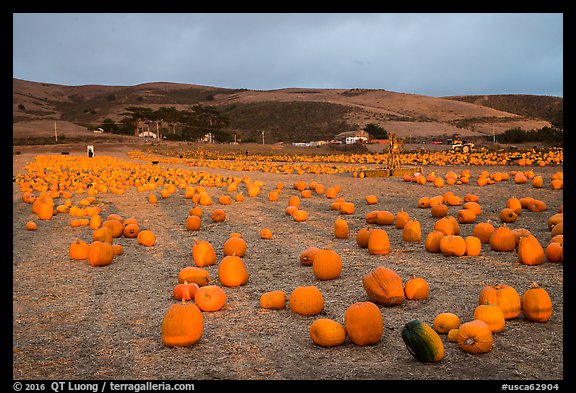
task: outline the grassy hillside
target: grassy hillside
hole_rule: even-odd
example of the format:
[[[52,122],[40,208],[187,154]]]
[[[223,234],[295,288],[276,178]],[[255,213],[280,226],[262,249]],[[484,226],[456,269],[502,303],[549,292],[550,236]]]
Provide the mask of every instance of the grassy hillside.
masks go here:
[[[563,97],[532,95],[512,95],[478,95],[460,96],[444,97],[444,98],[481,105],[499,110],[516,114],[529,118],[546,120],[552,123],[563,123]]]
[[[195,105],[212,106],[228,120],[228,127],[214,131],[232,141],[235,136],[243,141],[261,142],[264,131],[267,144],[279,141],[298,142],[333,138],[337,133],[363,128],[366,124],[373,123],[405,139],[428,140],[459,134],[471,139],[484,139],[494,133],[499,134],[511,128],[530,130],[550,125],[551,121],[562,120],[562,98],[520,95],[504,96],[466,96],[441,98],[387,91],[382,89],[318,89],[292,88],[264,91],[260,90],[232,89],[186,84],[158,82],[131,86],[108,86],[96,85],[68,86],[13,79],[13,138],[24,138],[30,127],[25,124],[37,121],[60,121],[78,125],[86,129],[99,127],[106,118],[118,123],[124,118],[127,107],[143,107],[156,110],[162,107],[175,107],[178,111],[187,110]]]

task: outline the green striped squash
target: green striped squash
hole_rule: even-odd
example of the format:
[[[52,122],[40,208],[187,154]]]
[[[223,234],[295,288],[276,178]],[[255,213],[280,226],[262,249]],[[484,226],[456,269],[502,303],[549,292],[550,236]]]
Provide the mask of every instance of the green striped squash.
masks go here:
[[[402,332],[402,338],[410,353],[420,362],[437,362],[443,359],[444,355],[444,346],[440,337],[432,327],[424,322],[418,320],[414,320],[404,325]]]

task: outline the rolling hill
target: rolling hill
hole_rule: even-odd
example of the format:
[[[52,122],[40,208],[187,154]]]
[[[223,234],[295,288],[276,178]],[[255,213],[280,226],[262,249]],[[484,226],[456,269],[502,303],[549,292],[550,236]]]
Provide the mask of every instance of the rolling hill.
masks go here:
[[[472,140],[480,140],[513,128],[528,130],[549,126],[555,115],[561,114],[563,101],[560,97],[546,97],[548,110],[542,111],[542,96],[514,96],[514,100],[501,96],[478,96],[436,97],[387,91],[380,89],[327,89],[293,88],[266,90],[230,89],[197,85],[162,82],[141,84],[133,86],[114,86],[92,85],[70,86],[13,79],[13,139],[32,137],[52,136],[55,120],[68,138],[83,134],[90,135],[88,128],[98,126],[106,118],[118,123],[123,117],[127,107],[145,107],[155,110],[161,107],[172,107],[183,110],[197,104],[214,107],[228,119],[228,126],[219,131],[246,141],[259,141],[262,132],[266,133],[266,143],[279,142],[303,142],[312,140],[331,139],[338,133],[362,128],[369,123],[377,124],[400,137],[413,140],[442,139],[455,133]]]

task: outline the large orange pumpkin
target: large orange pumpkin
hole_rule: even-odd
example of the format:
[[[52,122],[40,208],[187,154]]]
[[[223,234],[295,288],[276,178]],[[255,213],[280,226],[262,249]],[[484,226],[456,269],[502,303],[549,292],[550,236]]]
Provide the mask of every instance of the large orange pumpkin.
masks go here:
[[[531,287],[523,293],[521,300],[521,307],[523,315],[529,320],[536,322],[545,322],[550,319],[553,311],[553,305],[550,297],[547,291],[536,283],[532,281]]]
[[[234,287],[245,285],[249,279],[249,274],[246,266],[244,262],[240,257],[233,255],[226,255],[221,261],[218,267],[218,277],[223,286]]]
[[[318,287],[314,286],[299,286],[293,290],[289,298],[289,304],[291,311],[297,314],[305,316],[311,316],[319,314],[323,310],[325,305],[323,296]]]
[[[395,271],[383,266],[379,266],[366,274],[362,277],[362,284],[368,296],[373,302],[386,306],[394,306],[402,304],[405,300],[405,296],[402,279],[400,277]]]
[[[534,235],[530,234],[529,235],[520,237],[517,250],[518,261],[523,264],[532,266],[535,265],[539,265],[543,263],[545,259],[545,253],[544,249],[541,245],[537,238]]]
[[[247,249],[247,244],[245,240],[240,236],[231,236],[224,242],[223,249],[224,255],[235,255],[242,258],[245,254]]]
[[[460,325],[458,329],[458,333],[455,338],[459,348],[466,352],[473,354],[481,354],[491,351],[493,344],[493,335],[487,323],[480,320],[471,320],[473,321],[466,322]]]
[[[486,303],[498,305],[502,309],[505,319],[514,319],[521,313],[521,302],[520,297],[516,290],[510,285],[500,283],[500,284],[484,286],[480,292],[478,301],[478,305],[484,304]]]
[[[350,341],[359,346],[374,345],[381,341],[383,330],[383,320],[381,312],[378,306],[372,302],[357,302],[350,305],[345,312],[344,321],[345,328]]]
[[[188,302],[182,301],[181,303],[177,303],[170,306],[164,316],[162,322],[162,331],[161,335],[163,344],[169,347],[181,346],[184,347],[189,346],[200,340],[203,330],[203,315],[197,305],[192,302]]]
[[[340,276],[342,269],[342,261],[340,255],[335,251],[331,249],[323,249],[316,253],[314,257],[313,264],[313,271],[315,276],[320,280],[330,280],[338,278]]]
[[[114,255],[114,251],[111,243],[106,242],[102,241],[94,241],[89,244],[88,255],[88,261],[91,265],[96,266],[102,266],[109,265],[113,260]]]
[[[215,264],[216,258],[216,254],[214,249],[212,245],[207,241],[194,238],[194,244],[191,251],[195,264],[200,267],[210,266]]]
[[[390,243],[389,238],[387,232],[383,229],[378,228],[370,231],[370,235],[368,241],[368,250],[370,254],[375,255],[385,255],[389,253],[390,247]]]

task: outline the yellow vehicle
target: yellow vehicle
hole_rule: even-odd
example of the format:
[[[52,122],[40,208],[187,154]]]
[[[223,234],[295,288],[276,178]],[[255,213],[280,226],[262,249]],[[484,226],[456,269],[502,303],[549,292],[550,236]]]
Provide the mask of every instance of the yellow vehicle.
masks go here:
[[[449,139],[448,138],[447,143],[449,146],[449,151],[452,153],[456,152],[469,153],[473,150],[475,144],[461,140],[453,139]]]

